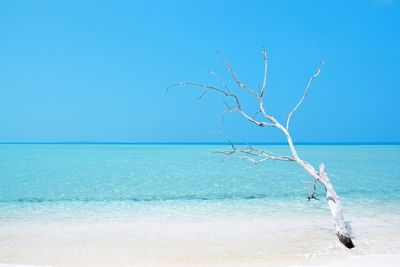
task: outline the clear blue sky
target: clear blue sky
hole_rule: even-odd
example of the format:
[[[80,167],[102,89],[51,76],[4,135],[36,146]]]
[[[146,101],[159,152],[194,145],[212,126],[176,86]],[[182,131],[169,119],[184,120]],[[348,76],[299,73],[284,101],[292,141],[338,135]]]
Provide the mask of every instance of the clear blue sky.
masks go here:
[[[179,80],[214,82],[207,70],[212,69],[224,78],[229,78],[215,52],[219,50],[228,58],[242,80],[254,89],[262,80],[262,59],[259,53],[263,46],[269,51],[270,67],[266,103],[269,113],[283,119],[301,95],[309,77],[321,59],[327,62],[320,77],[315,81],[303,106],[293,117],[291,127],[295,141],[387,141],[400,141],[400,3],[394,0],[328,1],[90,1],[36,1],[0,0],[0,141],[136,141],[162,142],[225,141],[222,137],[211,132],[220,129],[236,141],[284,141],[276,129],[260,129],[246,122],[236,114],[228,115],[223,123],[220,115],[224,109],[221,97],[212,93],[201,101],[194,100],[199,91],[195,88],[179,88],[167,94],[163,91],[170,84]],[[250,110],[256,105],[250,98],[244,98],[244,105]]]

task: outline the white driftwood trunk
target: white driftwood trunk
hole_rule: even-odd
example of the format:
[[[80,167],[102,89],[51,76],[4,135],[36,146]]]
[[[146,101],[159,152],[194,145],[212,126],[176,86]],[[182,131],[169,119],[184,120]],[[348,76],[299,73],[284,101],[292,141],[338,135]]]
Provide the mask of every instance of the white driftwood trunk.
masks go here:
[[[349,233],[346,227],[345,221],[343,216],[343,212],[340,199],[336,193],[336,192],[325,170],[325,163],[321,163],[318,173],[314,167],[307,162],[301,159],[298,155],[289,132],[287,128],[278,123],[276,126],[278,128],[285,134],[287,140],[294,159],[297,163],[303,167],[310,175],[323,185],[326,191],[326,196],[328,204],[332,217],[336,233],[341,243],[345,245],[348,248],[353,248],[354,246]]]
[[[343,215],[342,204],[341,206],[341,201],[334,188],[330,181],[330,180],[325,171],[325,164],[321,163],[319,172],[316,172],[312,166],[307,163],[303,161],[301,164],[313,177],[323,185],[326,191],[326,197],[328,205],[330,209],[331,214],[336,233],[341,243],[345,245],[348,248],[353,248],[354,246],[349,233],[347,229]]]
[[[330,209],[334,224],[337,236],[342,243],[348,248],[353,248],[354,245],[351,239],[344,220],[342,207],[341,205],[341,201],[333,187],[325,171],[325,165],[323,162],[320,166],[319,177],[320,175],[320,181],[324,186],[326,190],[326,194],[328,204]]]

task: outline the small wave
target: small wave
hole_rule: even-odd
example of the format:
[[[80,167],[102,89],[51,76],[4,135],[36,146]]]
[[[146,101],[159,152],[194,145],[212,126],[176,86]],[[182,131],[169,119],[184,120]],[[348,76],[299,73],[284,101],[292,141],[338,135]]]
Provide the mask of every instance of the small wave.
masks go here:
[[[198,201],[239,200],[264,199],[272,196],[264,194],[235,195],[233,194],[231,195],[225,195],[203,196],[184,195],[182,196],[148,197],[139,198],[131,197],[109,198],[100,199],[98,198],[61,198],[57,199],[45,198],[22,198],[7,200],[0,200],[0,203],[42,203],[73,202],[117,202],[121,201],[142,202],[151,202],[174,201]],[[287,199],[287,195],[283,198]]]

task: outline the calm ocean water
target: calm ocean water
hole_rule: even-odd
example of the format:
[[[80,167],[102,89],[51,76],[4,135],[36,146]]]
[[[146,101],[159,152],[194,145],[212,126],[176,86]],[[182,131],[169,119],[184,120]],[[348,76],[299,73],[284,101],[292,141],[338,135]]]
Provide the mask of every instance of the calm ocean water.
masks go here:
[[[83,204],[97,206],[117,205],[123,211],[125,205],[149,206],[166,205],[184,205],[189,206],[193,203],[204,203],[208,205],[228,203],[239,207],[241,203],[260,202],[264,204],[274,202],[274,208],[310,206],[306,198],[312,187],[312,181],[305,171],[295,164],[283,162],[266,162],[255,166],[234,156],[221,162],[223,156],[210,153],[215,150],[230,149],[227,145],[108,145],[86,144],[0,144],[0,210],[3,217],[16,215],[16,210],[37,209],[50,206],[77,209]],[[337,191],[347,206],[362,207],[366,203],[377,208],[388,205],[397,207],[400,202],[400,145],[372,145],[368,146],[344,145],[309,146],[301,145],[297,150],[303,158],[316,166],[323,160],[327,165],[327,170]],[[290,155],[285,145],[262,146],[268,150],[282,154]],[[314,201],[312,205],[325,208],[324,193],[320,186],[319,195],[322,201]]]

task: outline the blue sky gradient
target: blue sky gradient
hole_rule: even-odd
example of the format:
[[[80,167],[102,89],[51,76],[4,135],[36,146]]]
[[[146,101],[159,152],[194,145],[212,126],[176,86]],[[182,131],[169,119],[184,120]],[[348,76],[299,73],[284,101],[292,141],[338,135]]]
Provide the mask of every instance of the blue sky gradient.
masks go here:
[[[400,95],[400,5],[395,0],[335,1],[76,1],[0,1],[0,142],[38,141],[182,142],[219,142],[225,139],[212,131],[222,131],[236,141],[277,142],[285,140],[276,129],[260,129],[243,120],[238,114],[231,114],[222,121],[221,114],[224,110],[223,98],[212,93],[200,101],[194,100],[200,91],[196,88],[182,87],[165,94],[165,88],[174,81],[187,80],[217,84],[207,70],[213,70],[233,85],[216,54],[220,50],[230,62],[243,82],[255,89],[262,81],[262,58],[259,51],[264,47],[268,50],[270,67],[266,97],[267,110],[282,120],[300,97],[308,80],[321,60],[326,61],[323,71],[313,85],[302,107],[292,118],[291,127],[294,140],[301,142],[389,142],[400,141],[399,107]],[[252,98],[241,93],[246,110],[256,112],[256,103]]]

